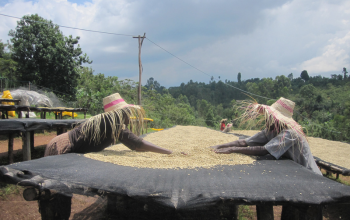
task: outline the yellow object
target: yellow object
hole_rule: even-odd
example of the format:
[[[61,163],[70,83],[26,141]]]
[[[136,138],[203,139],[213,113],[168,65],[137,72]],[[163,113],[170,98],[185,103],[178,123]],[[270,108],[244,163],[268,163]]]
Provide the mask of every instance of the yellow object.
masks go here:
[[[157,131],[160,131],[165,130],[163,128],[159,129],[153,128],[150,129]]]
[[[62,118],[64,116],[68,116],[72,117],[72,112],[64,111],[62,113]],[[71,109],[73,108],[60,107],[56,107],[54,108],[63,109],[61,110],[66,109],[69,110],[67,109]],[[54,114],[58,115],[57,114],[59,113],[55,111],[54,110]],[[77,117],[78,116],[75,112],[74,115],[74,117]]]
[[[3,91],[3,95],[2,98],[11,99],[13,99],[9,90],[5,90],[7,91]],[[15,117],[15,111],[8,111],[8,116],[10,116]],[[14,105],[14,102],[4,102],[4,104],[10,105]]]
[[[153,121],[153,119],[149,118],[144,118],[144,121]],[[136,117],[130,117],[130,119],[136,119]]]
[[[62,111],[62,116],[68,116],[72,117],[72,112],[68,112],[64,111],[63,113]],[[74,117],[77,117],[78,116],[77,113],[74,113]]]

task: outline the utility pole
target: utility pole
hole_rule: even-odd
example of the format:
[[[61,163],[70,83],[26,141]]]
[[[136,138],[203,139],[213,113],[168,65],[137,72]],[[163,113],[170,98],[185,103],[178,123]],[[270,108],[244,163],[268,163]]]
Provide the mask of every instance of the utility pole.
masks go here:
[[[138,38],[139,48],[139,54],[138,58],[139,62],[139,80],[138,97],[138,105],[141,105],[141,79],[142,71],[143,67],[142,69],[141,56],[141,49],[143,41],[145,37],[146,33],[145,32],[143,37],[142,38],[139,34],[137,37],[132,37],[134,38]]]

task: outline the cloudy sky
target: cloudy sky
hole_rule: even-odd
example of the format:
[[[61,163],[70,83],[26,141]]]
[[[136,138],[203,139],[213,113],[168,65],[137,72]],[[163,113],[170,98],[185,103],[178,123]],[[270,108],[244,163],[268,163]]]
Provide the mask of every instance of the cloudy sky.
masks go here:
[[[94,61],[90,66],[95,72],[118,77],[122,79],[128,78],[138,82],[138,40],[131,37],[147,33],[142,48],[142,60],[143,66],[142,85],[152,76],[164,87],[178,86],[191,80],[208,83],[212,75],[216,79],[237,81],[237,73],[241,71],[242,79],[273,77],[293,73],[294,77],[299,77],[302,70],[307,70],[310,76],[322,75],[329,78],[331,74],[341,74],[343,66],[350,69],[350,1],[346,0],[253,0],[240,1],[236,0],[127,0],[39,0],[35,1],[15,0],[0,0],[0,13],[17,17],[34,13],[59,25],[112,33],[121,35],[104,34],[70,29],[61,27],[61,31],[66,35],[81,36],[79,43],[82,49]],[[16,27],[18,19],[0,16],[0,38],[3,42],[9,40],[8,31]]]

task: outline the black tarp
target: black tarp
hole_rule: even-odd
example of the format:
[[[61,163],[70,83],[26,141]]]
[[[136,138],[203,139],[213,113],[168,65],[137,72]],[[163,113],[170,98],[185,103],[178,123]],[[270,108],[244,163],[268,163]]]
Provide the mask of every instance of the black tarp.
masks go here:
[[[219,166],[209,169],[158,169],[127,167],[89,159],[80,154],[68,154],[64,155],[51,156],[35,160],[22,162],[0,168],[0,182],[15,183],[23,182],[19,185],[33,185],[39,188],[56,190],[67,194],[72,193],[83,194],[93,191],[100,190],[129,196],[145,202],[153,202],[170,208],[183,209],[201,207],[225,200],[235,201],[239,204],[257,204],[262,203],[283,204],[287,203],[302,204],[316,204],[343,203],[350,202],[350,187],[316,174],[291,160],[274,160],[270,157],[263,158],[250,165]],[[31,171],[34,175],[15,174],[20,170]]]
[[[54,129],[52,128],[63,127],[68,128],[73,127],[78,124],[86,120],[84,119],[68,119],[64,120],[58,119],[60,120],[38,119],[3,119],[1,120],[0,121],[0,134],[7,134],[13,132],[21,132],[39,130]]]

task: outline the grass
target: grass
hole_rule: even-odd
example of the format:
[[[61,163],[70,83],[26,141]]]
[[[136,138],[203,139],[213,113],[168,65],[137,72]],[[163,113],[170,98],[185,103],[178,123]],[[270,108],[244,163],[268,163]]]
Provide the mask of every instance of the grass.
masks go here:
[[[20,194],[24,187],[19,186],[11,184],[8,184],[0,182],[0,199],[7,200],[9,195],[16,195]],[[32,155],[32,159],[37,159],[43,157],[45,149],[45,145],[41,146],[35,147],[34,152],[32,152],[31,157]],[[23,161],[23,156],[22,151],[18,151],[18,153],[14,154],[14,163]],[[0,157],[0,166],[4,165],[8,165],[8,158],[6,157]]]
[[[11,184],[7,184],[3,183],[0,182],[0,199],[5,200],[7,200],[9,195],[19,195],[24,188],[24,187],[19,186]]]
[[[322,171],[324,177],[326,177],[332,180],[336,181],[345,185],[346,185],[350,186],[350,177],[339,175],[339,177],[340,178],[336,179],[336,175],[331,173],[329,174],[326,173],[326,171]]]
[[[238,220],[248,220],[252,219],[256,217],[256,213],[251,210],[250,207],[251,206],[244,205],[240,205],[238,209]]]
[[[43,157],[44,155],[46,145],[41,145],[43,146],[38,146],[33,149],[35,150],[31,152],[31,158],[33,159],[37,159]],[[21,162],[23,161],[23,155],[21,150],[16,153],[14,153],[14,163]],[[0,166],[7,165],[9,164],[7,156],[3,157],[0,157]]]

